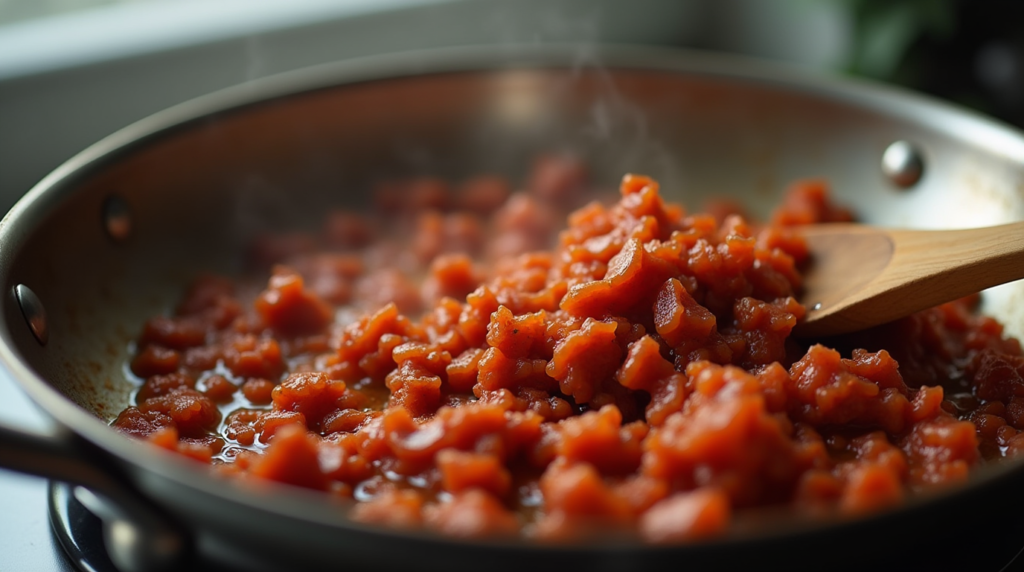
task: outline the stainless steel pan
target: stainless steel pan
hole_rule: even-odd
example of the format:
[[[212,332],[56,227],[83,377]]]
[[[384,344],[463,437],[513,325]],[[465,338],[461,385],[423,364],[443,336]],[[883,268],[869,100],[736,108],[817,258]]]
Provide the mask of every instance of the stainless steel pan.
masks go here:
[[[979,471],[967,486],[912,501],[897,510],[853,521],[805,521],[787,516],[739,527],[736,533],[715,542],[663,548],[618,544],[556,546],[457,542],[423,533],[400,533],[353,524],[341,508],[316,495],[271,484],[242,487],[210,477],[204,469],[116,433],[106,425],[126,404],[130,388],[122,373],[130,342],[145,319],[171,306],[189,279],[202,271],[238,271],[247,239],[258,231],[318,224],[325,205],[360,204],[374,179],[420,173],[456,178],[486,171],[520,180],[532,156],[542,151],[571,150],[589,159],[597,183],[611,189],[625,171],[656,176],[671,196],[697,209],[708,196],[733,196],[763,213],[791,179],[813,176],[829,179],[838,197],[871,223],[918,227],[978,226],[1024,218],[1024,136],[972,113],[896,90],[803,74],[719,56],[647,49],[542,48],[464,48],[360,60],[321,67],[244,85],[175,107],[124,129],[82,152],[37,185],[0,223],[0,284],[3,288],[0,363],[55,421],[46,435],[0,428],[0,465],[80,484],[74,494],[102,517],[112,555],[125,571],[182,567],[199,558],[243,570],[321,568],[511,569],[568,566],[600,570],[641,570],[667,565],[691,569],[858,568],[879,563],[935,569],[1005,564],[1024,541],[1024,520],[1012,517],[1024,504],[1020,462]],[[985,311],[1001,318],[1014,334],[1024,334],[1024,285],[1014,284],[986,293]],[[899,140],[911,143],[911,160],[896,161],[888,176],[881,167],[886,149]]]

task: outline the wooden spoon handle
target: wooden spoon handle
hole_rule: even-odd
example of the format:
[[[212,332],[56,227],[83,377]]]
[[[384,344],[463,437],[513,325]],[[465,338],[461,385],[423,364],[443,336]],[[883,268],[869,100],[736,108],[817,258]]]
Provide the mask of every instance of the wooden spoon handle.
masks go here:
[[[832,280],[849,280],[846,289],[833,287],[827,290],[841,293],[832,300],[805,300],[809,311],[805,322],[799,326],[797,333],[802,336],[853,331],[882,323],[1007,282],[1024,278],[1024,221],[1000,226],[949,231],[895,230],[850,227],[850,234],[828,237],[834,240],[858,240],[875,255],[866,257],[858,268],[825,268]]]
[[[894,303],[914,304],[922,309],[965,296],[993,286],[1024,278],[1024,221],[1000,226],[949,231],[919,231],[899,230],[887,231],[894,243],[893,260],[870,287],[878,293],[890,292]]]

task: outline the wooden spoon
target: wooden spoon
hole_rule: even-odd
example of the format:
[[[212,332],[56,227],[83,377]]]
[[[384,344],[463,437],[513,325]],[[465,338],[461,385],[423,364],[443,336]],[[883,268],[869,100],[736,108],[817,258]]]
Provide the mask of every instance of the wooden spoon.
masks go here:
[[[834,335],[864,329],[1007,282],[1024,278],[1024,221],[999,226],[973,229],[932,231],[883,229],[854,224],[825,224],[808,226],[802,229],[812,256],[811,264],[804,276],[803,293],[800,300],[808,309],[806,317],[793,331],[799,337]]]

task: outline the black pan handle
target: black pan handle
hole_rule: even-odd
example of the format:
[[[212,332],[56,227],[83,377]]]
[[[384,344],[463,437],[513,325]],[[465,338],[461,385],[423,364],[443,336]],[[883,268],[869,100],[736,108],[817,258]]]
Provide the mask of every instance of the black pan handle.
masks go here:
[[[132,487],[114,468],[103,462],[106,454],[58,423],[52,423],[46,430],[31,432],[13,428],[0,423],[0,467],[74,484],[74,496],[102,520],[107,551],[114,565],[123,572],[177,570],[189,551],[188,538],[170,517],[155,507]]]
[[[49,427],[36,431],[28,431],[11,427],[0,422],[0,466],[20,472],[46,477],[56,480],[89,486],[99,490],[108,490],[115,487],[114,479],[105,471],[98,466],[95,458],[91,461],[86,457],[93,457],[88,452],[89,444],[64,427],[56,423],[48,423]]]

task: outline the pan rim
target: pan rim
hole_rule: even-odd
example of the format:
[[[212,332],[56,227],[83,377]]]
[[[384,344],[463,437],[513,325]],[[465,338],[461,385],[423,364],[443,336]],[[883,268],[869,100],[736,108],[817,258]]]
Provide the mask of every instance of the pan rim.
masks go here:
[[[295,95],[379,81],[451,74],[497,73],[519,69],[573,69],[593,58],[601,62],[601,69],[673,73],[788,90],[931,126],[1024,166],[1024,135],[993,119],[908,90],[842,77],[825,77],[792,67],[743,57],[690,50],[619,45],[591,46],[569,44],[536,46],[463,46],[365,57],[296,70],[234,86],[178,104],[125,127],[86,148],[50,173],[21,198],[0,222],[0,282],[9,290],[13,285],[10,267],[27,237],[38,224],[79,183],[96,170],[175,130],[185,129],[199,121]],[[272,485],[273,496],[254,494],[168,453],[119,436],[101,420],[78,407],[34,372],[15,350],[11,323],[0,323],[0,365],[59,426],[67,428],[113,457],[118,463],[154,473],[194,491],[244,505],[254,510],[337,528],[376,532],[397,538],[416,538],[463,547],[467,543],[427,532],[397,531],[355,523],[336,507],[318,501],[323,495]],[[810,527],[830,529],[867,522],[893,512],[909,512],[922,505],[972,489],[1020,471],[1020,464],[1011,462],[975,471],[968,483],[930,495],[916,497],[893,509],[858,518],[819,520],[792,528],[781,527],[752,534],[666,548],[670,550],[710,549],[726,545],[766,541],[803,533]],[[663,549],[635,543],[624,546],[601,544],[550,545],[518,540],[510,542],[473,541],[473,546],[512,546],[542,551],[574,552],[578,550]],[[13,303],[8,294],[3,303]]]

